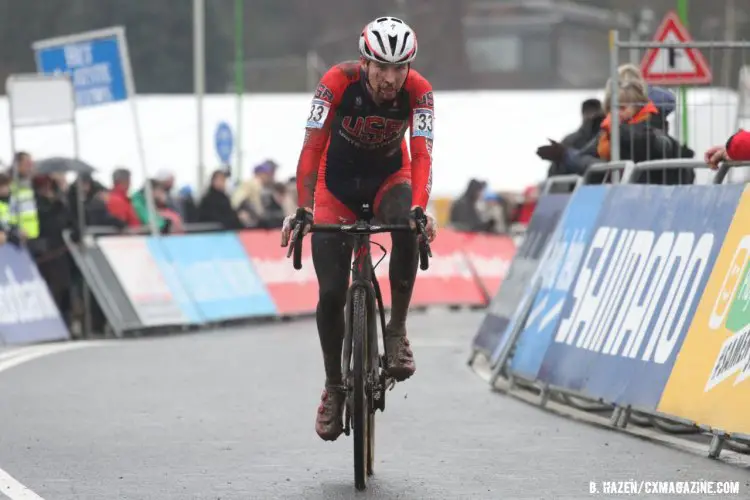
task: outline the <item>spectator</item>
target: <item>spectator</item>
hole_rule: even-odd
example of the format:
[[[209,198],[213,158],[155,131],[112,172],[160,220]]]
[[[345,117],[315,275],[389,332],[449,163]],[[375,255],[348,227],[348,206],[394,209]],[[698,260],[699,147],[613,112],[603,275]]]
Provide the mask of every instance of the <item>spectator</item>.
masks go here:
[[[63,238],[63,231],[71,226],[71,219],[70,212],[59,189],[50,175],[35,176],[33,182],[38,210],[39,222],[39,231],[38,244],[34,257],[40,274],[44,279],[59,310],[64,316],[68,325],[70,325],[68,314],[71,310],[71,296],[69,292],[72,282],[72,270],[67,247]]]
[[[122,230],[127,226],[126,222],[110,214],[107,206],[109,195],[104,187],[100,183],[96,181],[88,174],[81,174],[80,179],[84,200],[84,223],[88,226],[99,226],[112,227]],[[78,213],[78,180],[70,186],[68,193],[68,205],[76,235],[80,233]]]
[[[284,212],[287,216],[291,215],[295,213],[297,208],[297,194],[296,177],[290,177],[286,184],[286,195],[284,199],[283,208]]]
[[[127,227],[139,227],[141,223],[130,199],[128,193],[130,189],[131,179],[131,174],[129,170],[125,169],[117,169],[113,174],[113,187],[109,195],[107,203],[107,208],[110,214],[125,223]]]
[[[160,213],[160,207],[166,207],[167,197],[166,193],[159,182],[155,180],[149,180],[153,197],[154,207],[156,209],[155,220],[155,224],[158,231],[163,234],[170,232],[172,223],[171,218],[164,218]],[[131,198],[132,205],[136,213],[141,224],[146,226],[150,226],[150,217],[149,208],[146,196],[145,183],[144,187],[137,191]]]
[[[450,212],[450,224],[456,229],[460,231],[473,232],[484,232],[488,230],[491,225],[483,220],[478,208],[478,203],[487,184],[475,179],[471,179],[464,194],[460,197],[452,204]]]
[[[286,204],[287,192],[287,186],[282,183],[275,183],[272,188],[271,192],[263,195],[263,215],[260,222],[259,227],[269,229],[282,227],[284,219],[287,215],[284,208]]]
[[[232,206],[239,212],[246,212],[247,215],[240,215],[247,220],[246,225],[253,227],[260,226],[263,215],[263,193],[271,188],[274,182],[277,165],[272,160],[269,160],[255,167],[253,178],[239,185],[232,195]]]
[[[692,152],[667,135],[665,131],[659,127],[664,121],[654,103],[648,99],[644,85],[640,81],[625,81],[619,90],[620,118],[619,130],[620,138],[620,159],[636,162],[651,160],[691,156]],[[610,115],[607,115],[601,126],[600,134],[577,153],[567,149],[564,163],[569,173],[583,174],[591,164],[611,160],[611,130]],[[666,169],[662,171],[653,171],[639,177],[637,181],[655,184],[691,184],[695,178],[692,170],[686,171],[682,169]],[[609,104],[609,95],[605,99],[605,106]]]
[[[217,170],[212,174],[209,188],[200,203],[198,210],[200,222],[213,223],[220,223],[225,230],[237,230],[243,228],[242,224],[237,213],[233,210],[231,202],[226,192],[226,186],[227,176],[225,171],[221,170]]]
[[[726,144],[722,146],[715,146],[706,151],[704,158],[705,162],[713,169],[717,169],[720,161],[750,161],[750,131],[740,130],[729,138]]]
[[[658,119],[660,118],[661,123],[657,120],[654,121],[658,128],[666,129],[668,116],[676,109],[676,100],[673,94],[668,90],[662,87],[650,86],[646,83],[641,71],[635,64],[623,64],[618,69],[618,78],[620,85],[629,82],[640,82],[646,90],[649,99],[659,111]],[[608,80],[607,85],[607,92],[609,95],[610,83]],[[605,110],[608,114],[610,111],[610,105]]]
[[[483,217],[483,221],[487,222],[488,226],[488,232],[494,233],[505,234],[508,232],[508,218],[503,203],[503,199],[499,194],[492,192],[487,192],[484,197],[480,212]]]
[[[527,227],[530,222],[537,204],[539,196],[539,187],[535,185],[527,187],[524,191],[522,202],[515,212],[513,218],[513,222]]]
[[[193,196],[192,188],[189,186],[184,186],[179,190],[177,198],[177,203],[182,220],[186,223],[194,223],[199,222],[198,209]]]
[[[11,179],[11,221],[18,226],[23,237],[27,239],[32,251],[35,245],[34,241],[39,235],[39,219],[32,182],[33,162],[29,152],[17,152],[14,157],[14,161],[11,170],[11,177],[17,172],[18,179]]]
[[[581,106],[581,124],[578,129],[565,137],[559,144],[552,141],[550,146],[541,146],[537,152],[540,156],[544,157],[545,150],[554,151],[554,146],[558,144],[566,148],[571,148],[571,150],[579,150],[583,147],[598,135],[601,124],[606,114],[603,109],[601,101],[597,99],[586,99]],[[564,149],[560,148],[560,154],[552,157],[554,160],[551,164],[548,171],[548,177],[565,174],[565,169],[561,162]]]
[[[175,181],[175,177],[173,171],[166,169],[160,169],[156,174],[155,179],[164,191],[165,195],[165,204],[166,208],[179,213],[179,208],[177,202],[172,195],[172,191]]]
[[[0,173],[0,237],[2,240],[1,244],[9,242],[19,245],[21,244],[21,235],[18,226],[11,224],[10,200],[11,196],[11,177],[3,173]]]

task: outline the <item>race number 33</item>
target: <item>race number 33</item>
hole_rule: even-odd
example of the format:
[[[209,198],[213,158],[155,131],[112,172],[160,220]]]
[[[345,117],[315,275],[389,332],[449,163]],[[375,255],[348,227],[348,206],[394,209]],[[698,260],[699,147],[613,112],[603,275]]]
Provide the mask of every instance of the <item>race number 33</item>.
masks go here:
[[[307,118],[307,122],[306,127],[319,129],[323,127],[331,105],[329,102],[319,99],[313,99],[311,103],[309,114]]]
[[[419,136],[425,137],[429,139],[433,139],[433,120],[434,115],[432,109],[422,108],[416,108],[413,113],[413,128],[412,135],[416,137]]]

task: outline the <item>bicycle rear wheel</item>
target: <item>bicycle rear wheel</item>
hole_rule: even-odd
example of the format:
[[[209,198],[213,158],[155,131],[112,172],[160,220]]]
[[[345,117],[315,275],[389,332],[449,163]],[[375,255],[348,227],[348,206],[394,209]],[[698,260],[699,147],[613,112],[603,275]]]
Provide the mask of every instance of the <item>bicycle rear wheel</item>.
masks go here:
[[[352,352],[353,364],[353,400],[352,423],[354,438],[354,461],[355,487],[359,490],[365,490],[367,481],[369,452],[368,448],[371,406],[367,389],[368,375],[371,371],[367,330],[368,326],[366,296],[365,289],[358,287],[353,291],[352,296],[350,324],[353,348]]]

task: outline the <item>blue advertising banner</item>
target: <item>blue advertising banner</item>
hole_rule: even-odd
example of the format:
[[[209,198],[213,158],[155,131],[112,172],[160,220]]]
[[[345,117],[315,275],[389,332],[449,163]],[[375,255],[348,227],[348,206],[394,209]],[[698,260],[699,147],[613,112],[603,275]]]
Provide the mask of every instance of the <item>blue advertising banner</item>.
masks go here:
[[[570,197],[570,194],[547,194],[540,198],[536,207],[523,242],[514,257],[507,275],[503,281],[500,288],[488,307],[487,313],[473,341],[473,348],[488,354],[502,348],[510,319],[518,306],[526,286],[535,271],[544,250]]]
[[[580,270],[562,311],[562,320],[544,359],[539,375],[540,380],[610,402],[653,411],[657,405],[739,202],[744,185],[675,186],[619,185],[613,187]]]
[[[56,74],[61,73],[70,74],[76,98],[77,107],[82,108],[127,100],[130,94],[129,83],[130,67],[127,59],[125,34],[123,28],[113,28],[104,30],[83,33],[52,39],[38,41],[33,44],[38,74]]]
[[[276,315],[276,307],[262,281],[251,264],[247,254],[235,233],[226,232],[205,234],[179,235],[160,238],[165,254],[174,267],[179,283],[183,286],[199,314],[205,321],[218,321],[236,318]]]
[[[205,322],[205,320],[194,303],[183,282],[177,267],[171,257],[164,248],[164,242],[170,239],[178,236],[172,236],[168,237],[145,237],[146,244],[149,252],[160,272],[161,279],[170,292],[169,298],[171,302],[177,306],[182,316],[181,322],[189,324],[200,324]]]
[[[532,380],[536,379],[546,351],[557,328],[565,300],[578,272],[581,262],[592,235],[602,207],[609,192],[611,186],[581,186],[574,193],[560,222],[545,259],[540,265],[536,279],[540,280],[541,284],[532,304],[526,323],[518,339],[510,365],[514,373]]]
[[[0,344],[17,345],[48,341],[69,339],[69,333],[46,284],[26,250],[22,250],[10,244],[0,245]]]

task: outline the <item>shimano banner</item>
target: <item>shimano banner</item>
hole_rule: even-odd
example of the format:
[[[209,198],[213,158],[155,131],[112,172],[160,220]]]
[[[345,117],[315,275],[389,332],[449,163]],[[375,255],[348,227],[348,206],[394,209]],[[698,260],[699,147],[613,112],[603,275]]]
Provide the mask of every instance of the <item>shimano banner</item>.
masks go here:
[[[552,240],[546,258],[540,265],[537,277],[541,284],[532,304],[526,323],[518,339],[510,366],[514,373],[532,380],[536,378],[548,347],[560,320],[560,315],[571,286],[577,275],[581,262],[592,236],[597,220],[610,188],[609,186],[581,186],[575,192]]]
[[[24,344],[47,341],[69,339],[69,333],[63,321],[46,284],[27,251],[10,244],[0,245],[0,344]]]
[[[550,194],[540,198],[529,225],[525,239],[512,261],[510,268],[497,293],[489,305],[487,313],[473,341],[473,348],[488,355],[497,350],[506,334],[507,327],[511,318],[519,304],[524,291],[535,271],[547,242],[554,231],[561,214],[564,210],[570,194]]]
[[[743,185],[677,186],[619,185],[613,187],[562,312],[562,320],[544,359],[539,375],[540,380],[610,402],[653,411],[657,405],[733,217],[742,191]]]

